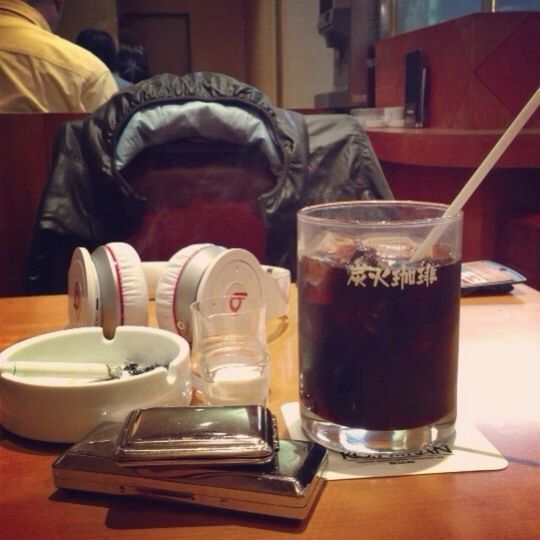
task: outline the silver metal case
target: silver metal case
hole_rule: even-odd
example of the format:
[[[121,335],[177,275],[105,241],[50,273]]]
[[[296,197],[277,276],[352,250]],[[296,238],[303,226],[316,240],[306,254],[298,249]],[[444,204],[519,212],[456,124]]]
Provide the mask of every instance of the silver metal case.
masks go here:
[[[60,488],[111,494],[137,496],[296,519],[303,519],[308,516],[324,483],[321,475],[326,465],[327,452],[323,447],[312,442],[281,440],[279,449],[271,462],[265,465],[232,466],[224,467],[169,464],[158,466],[154,464],[127,467],[120,465],[115,456],[122,430],[122,423],[109,423],[101,425],[58,458],[53,465],[53,477],[55,485]]]
[[[122,429],[115,458],[125,466],[135,466],[139,464],[156,465],[175,463],[185,465],[223,465],[262,464],[270,462],[279,446],[276,423],[269,409],[256,405],[245,406],[222,406],[158,407],[134,410],[128,417]]]

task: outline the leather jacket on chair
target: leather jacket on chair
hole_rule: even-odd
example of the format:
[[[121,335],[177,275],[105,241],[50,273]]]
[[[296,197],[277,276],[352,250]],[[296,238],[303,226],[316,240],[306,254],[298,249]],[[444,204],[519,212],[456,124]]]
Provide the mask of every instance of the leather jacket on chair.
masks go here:
[[[267,161],[275,184],[270,190],[258,196],[258,205],[267,233],[266,257],[268,263],[295,269],[296,211],[309,204],[339,200],[393,198],[367,137],[357,122],[349,115],[303,115],[293,111],[276,107],[256,88],[224,75],[212,73],[193,73],[181,77],[168,74],[158,75],[119,92],[89,117],[64,124],[56,140],[51,171],[43,193],[38,213],[27,279],[29,293],[65,292],[67,267],[74,247],[81,245],[91,249],[106,242],[126,239],[139,228],[145,212],[146,201],[124,177],[124,170],[137,155],[148,147],[174,142],[195,144],[218,140],[225,144],[253,146]]]

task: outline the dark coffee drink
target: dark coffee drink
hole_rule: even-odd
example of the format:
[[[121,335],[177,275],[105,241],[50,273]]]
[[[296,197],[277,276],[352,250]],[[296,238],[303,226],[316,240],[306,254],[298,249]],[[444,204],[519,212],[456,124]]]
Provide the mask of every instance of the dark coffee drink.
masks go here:
[[[352,254],[348,261],[302,256],[299,261],[299,280],[300,398],[302,406],[320,419],[344,426],[372,430],[400,430],[424,426],[455,413],[459,323],[460,263],[443,257],[416,263],[398,263],[386,264],[375,257],[375,250],[366,249]]]

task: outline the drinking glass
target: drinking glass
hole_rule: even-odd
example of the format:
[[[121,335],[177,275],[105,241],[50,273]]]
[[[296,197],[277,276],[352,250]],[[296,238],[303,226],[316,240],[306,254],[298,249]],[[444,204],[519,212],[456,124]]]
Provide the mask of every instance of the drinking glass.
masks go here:
[[[269,389],[270,362],[266,347],[266,304],[259,299],[236,295],[205,299],[191,304],[193,334],[192,349],[192,375],[196,396],[207,404],[225,405],[240,404],[244,405],[255,404],[266,405]]]
[[[269,392],[270,370],[269,354],[262,347],[240,340],[204,352],[200,358],[201,384],[201,390],[204,402],[210,405],[259,405],[266,406]]]
[[[406,201],[357,201],[319,205],[303,208],[298,215],[298,284],[299,308],[300,408],[303,429],[310,438],[333,450],[363,454],[385,454],[416,451],[449,440],[455,432],[457,381],[462,215],[443,217],[447,206],[434,203]],[[439,233],[420,260],[414,255],[435,226]]]

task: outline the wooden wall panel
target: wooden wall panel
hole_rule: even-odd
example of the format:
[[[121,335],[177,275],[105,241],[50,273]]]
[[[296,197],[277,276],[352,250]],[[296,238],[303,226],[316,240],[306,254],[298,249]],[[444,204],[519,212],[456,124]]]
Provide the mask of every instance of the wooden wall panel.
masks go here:
[[[428,127],[459,129],[494,129],[506,127],[540,85],[540,12],[500,12],[496,13],[478,13],[404,34],[381,40],[376,43],[376,107],[401,106],[404,101],[404,67],[406,52],[422,48],[428,70]],[[528,127],[540,127],[540,110],[530,123]]]
[[[75,41],[80,31],[87,28],[96,28],[104,30],[110,33],[113,37],[117,37],[117,6],[115,1],[107,0],[71,0],[65,3],[64,14],[58,30],[59,35],[71,41]]]
[[[497,169],[492,171],[464,207],[463,260],[490,259],[500,260],[502,227],[505,219],[539,211],[540,187],[536,169]],[[472,173],[474,169],[404,165],[383,161],[381,164],[396,199],[403,200],[420,200],[449,203],[454,199]]]
[[[64,121],[84,116],[83,114],[53,113],[15,113],[11,114],[0,114],[0,146],[2,150],[2,158],[0,162],[0,249],[1,256],[0,273],[0,296],[11,296],[24,294],[26,267],[34,230],[34,222],[43,187],[46,181],[51,164],[52,148],[59,127]]]
[[[245,42],[246,38],[245,17],[245,0],[154,0],[150,2],[146,0],[118,0],[118,16],[120,25],[123,14],[176,15],[187,15],[189,19],[189,34],[192,71],[207,71],[220,72],[242,80],[246,80],[246,65]]]
[[[278,11],[275,0],[251,0],[246,3],[245,9],[246,31],[245,42],[246,64],[246,77],[245,81],[259,89],[275,104],[282,104],[281,48],[278,39]]]

